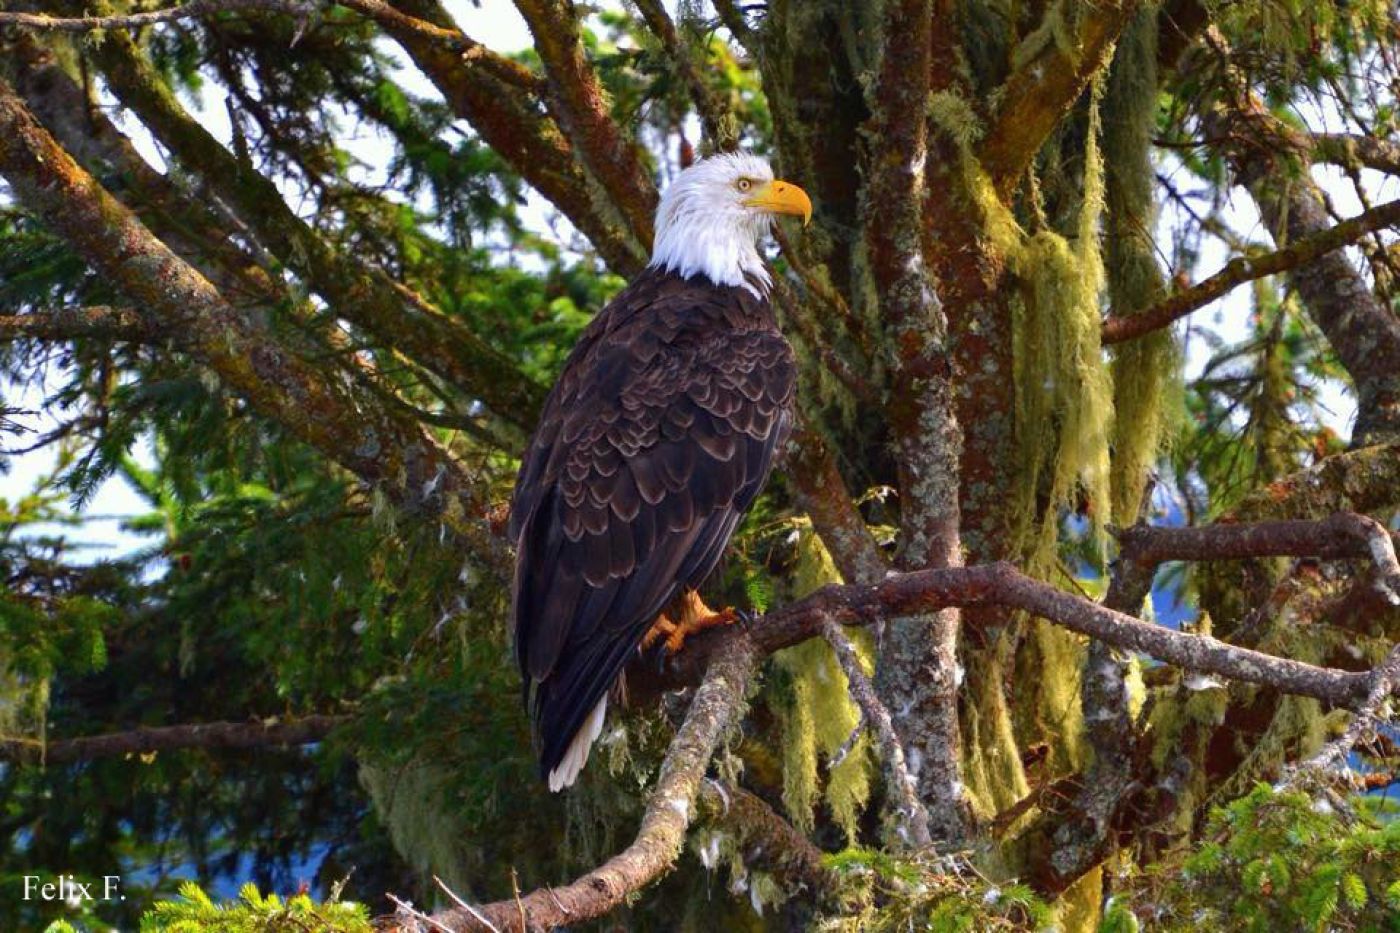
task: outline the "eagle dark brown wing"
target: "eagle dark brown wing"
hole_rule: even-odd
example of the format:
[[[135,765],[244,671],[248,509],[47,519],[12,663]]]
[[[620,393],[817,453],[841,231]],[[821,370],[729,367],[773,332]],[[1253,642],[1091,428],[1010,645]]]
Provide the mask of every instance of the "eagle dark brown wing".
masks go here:
[[[614,299],[586,329],[550,395],[518,477],[512,504],[510,533],[518,548],[513,597],[514,641],[545,776],[557,767],[585,720],[608,691],[656,617],[683,588],[696,588],[713,570],[737,524],[767,479],[776,449],[788,432],[795,374],[792,351],[777,329],[768,303],[745,288],[715,286],[702,277],[686,279],[650,268]]]

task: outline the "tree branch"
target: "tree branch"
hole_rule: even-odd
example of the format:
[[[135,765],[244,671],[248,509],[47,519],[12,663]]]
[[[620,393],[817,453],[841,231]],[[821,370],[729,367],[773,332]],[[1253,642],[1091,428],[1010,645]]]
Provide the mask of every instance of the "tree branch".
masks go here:
[[[1249,189],[1277,243],[1298,242],[1325,231],[1331,224],[1323,192],[1305,170],[1294,172],[1296,160],[1305,162],[1312,148],[1308,139],[1282,123],[1252,91],[1247,76],[1231,62],[1228,42],[1213,26],[1206,30],[1207,45],[1219,62],[1225,92],[1210,111],[1202,115],[1202,128],[1207,137],[1227,140],[1224,153],[1241,184]],[[1400,320],[1376,295],[1343,253],[1332,251],[1292,270],[1289,277],[1308,313],[1326,337],[1339,361],[1354,381],[1358,398],[1358,418],[1352,438],[1353,446],[1400,439]],[[1288,171],[1291,182],[1285,186],[1265,183]]]
[[[412,34],[439,45],[449,51],[459,53],[463,61],[473,63],[483,71],[505,83],[534,96],[542,96],[548,88],[543,77],[524,65],[494,51],[455,28],[447,28],[404,12],[381,0],[334,0],[340,5],[358,12],[399,36]]]
[[[1102,340],[1106,345],[1133,339],[1167,326],[1221,297],[1237,286],[1264,277],[1293,269],[1315,260],[1323,255],[1353,243],[1376,231],[1400,225],[1400,198],[1370,209],[1350,219],[1293,241],[1288,246],[1261,256],[1235,258],[1216,274],[1145,309],[1126,315],[1111,317],[1103,321]]]
[[[459,908],[433,914],[432,921],[442,929],[454,931],[484,930],[483,917],[500,931],[544,930],[573,925],[604,915],[665,873],[678,855],[691,820],[703,777],[720,739],[741,713],[757,657],[747,636],[732,634],[714,654],[685,718],[666,755],[657,783],[650,793],[638,835],[629,847],[567,886],[538,890],[519,898],[483,905],[471,911]]]
[[[763,656],[818,635],[825,615],[842,624],[872,624],[892,617],[932,612],[947,607],[967,608],[997,606],[1023,611],[1080,634],[1189,670],[1272,687],[1283,692],[1316,698],[1338,706],[1353,708],[1366,697],[1370,682],[1369,673],[1334,670],[1227,644],[1214,638],[1183,633],[1140,620],[1026,576],[1008,563],[897,573],[876,586],[831,586],[787,607],[768,613],[752,627],[749,638]],[[641,702],[660,691],[694,683],[712,655],[724,644],[724,633],[712,632],[692,637],[663,674],[648,672],[649,665],[635,663],[627,670],[630,695]]]
[[[1393,175],[1400,175],[1400,143],[1391,140],[1356,134],[1315,134],[1311,137],[1313,161],[1333,163],[1346,166],[1358,165]]]
[[[322,741],[336,728],[350,721],[351,717],[344,715],[312,715],[285,721],[216,722],[185,724],[160,727],[140,727],[130,731],[47,741],[8,738],[0,739],[0,759],[32,764],[51,765],[111,757],[137,755],[186,749],[240,749],[311,744]]]
[[[902,524],[897,562],[904,569],[961,565],[959,462],[962,441],[948,361],[948,322],[923,250],[929,143],[926,109],[933,56],[933,4],[928,0],[892,0],[882,6],[880,22],[883,51],[876,76],[867,93],[869,150],[864,193],[865,235],[882,318],[886,319],[898,358],[886,411],[896,446]],[[906,752],[920,763],[915,770],[919,796],[928,808],[933,836],[956,844],[966,837],[970,812],[963,794],[955,669],[960,619],[957,612],[895,614],[883,641],[876,685],[886,705],[906,711],[895,724]]]
[[[165,22],[220,13],[252,10],[287,14],[303,19],[315,11],[316,4],[296,0],[191,0],[191,2],[171,8],[127,14],[74,17],[55,17],[42,13],[0,11],[0,26],[10,25],[40,31],[83,32],[99,30],[134,29]]]
[[[734,123],[724,102],[712,91],[692,56],[690,47],[681,37],[674,21],[660,0],[632,0],[648,28],[659,41],[687,86],[692,101],[700,118],[705,136],[718,151],[734,151],[738,145],[738,127]]]
[[[1068,52],[1052,39],[1044,39],[1044,48],[1016,69],[992,97],[1002,102],[976,153],[1001,198],[1008,199],[1048,135],[1104,65],[1116,41],[1137,10],[1138,0],[1108,0],[1078,8],[1074,50]],[[1050,5],[1048,15],[1062,15],[1060,5]]]
[[[584,52],[579,19],[568,0],[516,0],[516,5],[529,26],[549,80],[552,112],[593,174],[621,212],[638,242],[651,245],[653,217],[658,197],[653,179],[642,167],[637,145],[626,137],[609,112],[606,95]]]
[[[886,781],[892,800],[898,801],[894,808],[897,821],[897,834],[906,849],[917,851],[932,846],[928,813],[918,795],[915,782],[907,768],[903,748],[897,735],[889,712],[876,694],[872,684],[862,668],[854,647],[838,625],[828,616],[820,620],[821,634],[832,647],[849,683],[849,692],[863,711],[865,721],[875,732],[886,770]]]
[[[0,341],[24,339],[54,341],[97,338],[147,343],[158,340],[160,336],[139,313],[132,308],[101,305],[62,308],[20,315],[0,315]]]
[[[573,148],[553,120],[539,112],[534,102],[509,84],[494,77],[478,59],[454,53],[440,43],[393,19],[376,19],[401,44],[415,64],[429,77],[459,117],[466,120],[519,174],[567,217],[592,243],[604,261],[617,273],[631,277],[645,266],[650,241],[634,238],[614,206],[595,196],[597,184],[589,178]],[[444,28],[455,28],[449,15],[436,0],[399,0],[395,6]]]
[[[701,785],[697,803],[697,817],[729,830],[743,850],[745,864],[767,869],[788,891],[804,886],[819,901],[832,901],[842,885],[839,877],[822,863],[823,853],[804,835],[777,813],[760,797],[741,787],[707,779]]]
[[[873,584],[884,578],[889,571],[889,565],[852,499],[826,440],[799,415],[798,423],[784,450],[785,472],[793,488],[798,504],[811,518],[814,529],[823,541],[845,582]]]

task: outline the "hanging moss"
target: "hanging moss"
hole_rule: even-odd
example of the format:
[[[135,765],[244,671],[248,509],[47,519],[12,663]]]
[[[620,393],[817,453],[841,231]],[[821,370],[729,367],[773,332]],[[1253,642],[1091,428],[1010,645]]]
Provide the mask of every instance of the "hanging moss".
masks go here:
[[[1112,167],[1105,179],[1105,249],[1109,305],[1114,315],[1127,316],[1154,305],[1165,293],[1165,283],[1152,238],[1157,219],[1150,145],[1157,117],[1157,3],[1149,3],[1139,10],[1116,49],[1104,97],[1103,148],[1107,164]],[[1136,521],[1146,476],[1177,427],[1182,406],[1178,344],[1170,329],[1163,329],[1111,348],[1115,419],[1112,443],[1112,520],[1122,527]]]
[[[774,662],[791,676],[787,700],[779,705],[783,728],[783,800],[790,817],[799,828],[811,831],[820,783],[818,768],[821,760],[831,762],[856,727],[861,714],[850,698],[848,681],[829,645],[815,638],[774,655]],[[849,842],[855,843],[860,816],[870,796],[872,763],[868,738],[862,735],[842,761],[829,769],[823,795],[834,821],[845,831]],[[802,522],[797,529],[798,562],[793,575],[795,597],[799,598],[827,584],[842,582],[830,555],[808,522]],[[865,632],[851,632],[851,637],[867,673],[873,672],[872,646]]]
[[[964,751],[963,774],[968,797],[975,815],[981,819],[990,819],[1026,797],[1030,792],[1006,699],[1003,657],[1010,646],[1003,644],[992,650],[996,656],[981,668],[983,674],[964,686]]]

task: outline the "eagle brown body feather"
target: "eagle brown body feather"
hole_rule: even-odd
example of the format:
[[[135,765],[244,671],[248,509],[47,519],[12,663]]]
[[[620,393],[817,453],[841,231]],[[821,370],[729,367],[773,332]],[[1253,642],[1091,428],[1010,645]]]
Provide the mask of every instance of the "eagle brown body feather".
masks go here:
[[[714,568],[739,521],[767,480],[775,452],[788,433],[795,377],[792,350],[778,331],[769,302],[745,287],[717,286],[701,275],[688,278],[652,267],[630,284],[585,329],[547,400],[540,422],[523,461],[512,502],[510,535],[518,548],[513,594],[513,638],[545,776],[558,766],[576,733],[611,687],[659,613],[683,590],[698,587]]]

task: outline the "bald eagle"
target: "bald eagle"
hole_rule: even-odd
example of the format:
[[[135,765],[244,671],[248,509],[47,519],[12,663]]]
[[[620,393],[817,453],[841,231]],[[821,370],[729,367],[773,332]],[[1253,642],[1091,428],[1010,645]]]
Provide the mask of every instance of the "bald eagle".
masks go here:
[[[573,784],[602,728],[610,692],[627,661],[643,645],[663,636],[673,651],[687,632],[733,618],[732,609],[715,614],[694,592],[715,567],[738,522],[766,482],[775,452],[789,431],[795,376],[794,354],[778,329],[767,296],[772,281],[757,246],[777,213],[811,217],[811,201],[798,186],[774,179],[767,161],[742,153],[705,159],[680,172],[659,201],[652,261],[583,331],[547,401],[522,463],[512,500],[509,534],[517,549],[512,605],[513,637],[543,775],[553,792]]]

